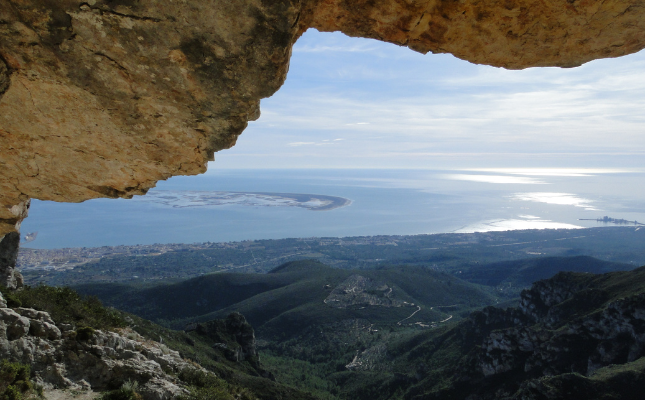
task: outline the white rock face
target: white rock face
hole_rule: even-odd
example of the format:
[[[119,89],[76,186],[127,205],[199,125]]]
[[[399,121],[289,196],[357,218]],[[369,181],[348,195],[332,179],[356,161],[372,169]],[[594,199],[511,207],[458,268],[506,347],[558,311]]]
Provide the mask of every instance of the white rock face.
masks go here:
[[[96,330],[88,341],[77,340],[75,331],[70,324],[56,324],[48,313],[27,308],[6,309],[6,303],[0,302],[4,307],[0,308],[0,359],[6,359],[30,365],[37,382],[48,388],[102,391],[130,380],[140,381],[140,392],[146,400],[169,400],[187,393],[178,379],[171,375],[186,369],[198,369],[194,364],[184,361],[177,351],[171,350],[162,344],[145,339],[130,329],[123,329],[118,332],[113,332]]]

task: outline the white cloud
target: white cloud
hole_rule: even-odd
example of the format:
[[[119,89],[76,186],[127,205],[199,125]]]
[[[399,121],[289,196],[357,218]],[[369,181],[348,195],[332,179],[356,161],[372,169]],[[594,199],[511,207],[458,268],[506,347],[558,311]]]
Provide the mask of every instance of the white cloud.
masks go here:
[[[315,142],[293,142],[286,144],[289,146],[296,147],[308,145],[315,145]]]
[[[589,161],[624,155],[635,161],[645,154],[645,76],[645,53],[621,58],[595,61],[575,69],[541,68],[513,71],[470,64],[446,55],[421,55],[399,47],[371,40],[348,38],[338,34],[323,34],[312,31],[306,33],[295,47],[289,76],[283,88],[273,97],[262,101],[262,117],[242,134],[235,148],[222,153],[223,157],[234,156],[242,162],[243,154],[255,154],[245,165],[276,166],[286,164],[297,168],[303,159],[308,164],[360,167],[420,167],[439,164],[451,158],[459,162],[487,158],[485,165],[500,164],[507,160],[509,165],[523,167],[532,159],[566,164],[587,158],[587,166],[599,164]],[[340,136],[344,138],[343,146],[325,146]],[[274,160],[268,154],[282,154]]]

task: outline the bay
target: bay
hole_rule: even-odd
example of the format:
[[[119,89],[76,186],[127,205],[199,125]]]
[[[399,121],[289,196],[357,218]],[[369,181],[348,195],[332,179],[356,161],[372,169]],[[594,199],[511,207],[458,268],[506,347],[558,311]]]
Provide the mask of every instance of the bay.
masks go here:
[[[175,177],[159,183],[150,193],[156,196],[138,196],[133,199],[98,199],[75,204],[33,200],[29,218],[22,223],[22,235],[37,232],[36,239],[22,246],[33,248],[88,247],[164,243],[218,242],[296,237],[335,237],[381,235],[395,235],[523,229],[550,229],[605,226],[594,219],[605,217],[645,222],[645,190],[642,184],[645,173],[635,170],[588,169],[522,169],[506,168],[493,170],[380,170],[376,169],[326,170],[212,170],[204,175],[192,177]],[[201,192],[299,193],[340,197],[352,200],[349,205],[324,211],[291,206],[262,206],[257,203],[209,205],[177,207],[153,200],[165,193],[176,193]]]

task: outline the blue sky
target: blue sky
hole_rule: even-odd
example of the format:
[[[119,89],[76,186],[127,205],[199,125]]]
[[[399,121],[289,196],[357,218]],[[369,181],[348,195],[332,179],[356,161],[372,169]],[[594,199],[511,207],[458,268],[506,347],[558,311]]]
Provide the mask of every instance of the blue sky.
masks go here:
[[[574,69],[536,68],[518,71],[475,65],[448,55],[418,54],[406,48],[367,39],[350,38],[338,33],[321,33],[311,29],[295,45],[286,83],[275,95],[261,102],[262,117],[251,123],[234,148],[216,154],[216,160],[209,168],[461,168],[488,167],[639,167],[645,151],[645,52],[616,59],[597,60]]]

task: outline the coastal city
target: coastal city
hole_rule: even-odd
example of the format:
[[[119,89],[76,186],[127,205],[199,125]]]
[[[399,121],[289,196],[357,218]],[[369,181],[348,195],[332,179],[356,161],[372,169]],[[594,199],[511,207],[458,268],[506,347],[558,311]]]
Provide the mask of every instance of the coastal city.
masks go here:
[[[17,265],[20,270],[25,271],[35,270],[54,271],[72,270],[76,267],[105,258],[116,257],[142,257],[157,256],[171,252],[185,252],[209,249],[228,249],[238,251],[250,251],[264,247],[261,242],[265,241],[248,240],[239,242],[224,242],[218,243],[208,242],[187,244],[179,243],[140,245],[132,245],[47,249],[37,249],[22,247],[19,254]],[[302,238],[293,240],[301,245],[285,247],[278,257],[283,258],[305,254],[311,251],[311,244],[323,246],[339,245],[343,246],[362,245],[391,245],[395,246],[401,241],[405,241],[405,236],[375,236],[371,237],[339,238]]]

